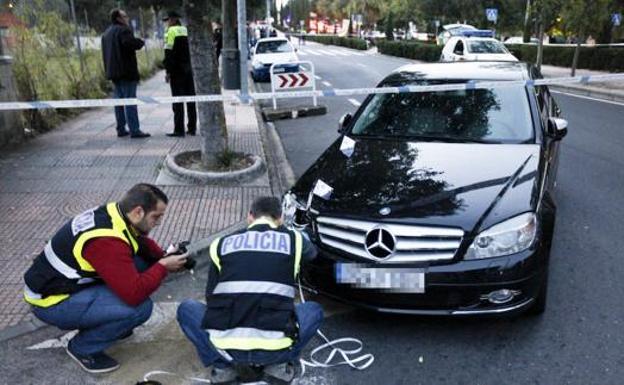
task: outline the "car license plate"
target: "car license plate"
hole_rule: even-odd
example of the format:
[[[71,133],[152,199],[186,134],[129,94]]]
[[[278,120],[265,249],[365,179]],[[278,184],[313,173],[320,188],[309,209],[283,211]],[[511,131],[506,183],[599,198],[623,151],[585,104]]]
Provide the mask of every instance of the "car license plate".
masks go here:
[[[335,263],[335,277],[337,283],[346,284],[359,288],[388,290],[393,292],[416,293],[425,293],[425,274],[423,269],[408,268],[370,267],[364,265],[349,263]]]

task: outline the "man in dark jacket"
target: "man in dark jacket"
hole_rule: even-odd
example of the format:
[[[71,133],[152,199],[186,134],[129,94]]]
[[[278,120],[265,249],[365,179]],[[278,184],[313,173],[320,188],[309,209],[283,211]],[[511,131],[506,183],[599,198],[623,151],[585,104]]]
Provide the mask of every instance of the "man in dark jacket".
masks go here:
[[[176,11],[171,11],[164,19],[167,23],[168,27],[165,38],[165,55],[163,64],[166,70],[166,79],[170,84],[172,96],[191,96],[195,95],[195,90],[188,41],[188,33],[186,27],[182,26],[180,22],[180,16]],[[172,107],[174,114],[174,132],[166,136],[181,137],[185,136],[184,129],[184,103],[173,103]],[[197,119],[196,104],[193,102],[186,103],[188,117],[187,132],[190,135],[196,135]]]
[[[111,13],[111,24],[102,36],[102,53],[107,78],[114,83],[114,98],[135,98],[139,75],[136,55],[136,51],[144,47],[144,41],[135,37],[128,23],[129,18],[125,11],[115,8]],[[139,127],[138,113],[136,105],[129,106],[115,106],[115,113],[117,124],[117,137],[123,137],[129,134],[133,138],[147,138],[150,134],[142,132]],[[126,122],[130,132],[125,130]]]

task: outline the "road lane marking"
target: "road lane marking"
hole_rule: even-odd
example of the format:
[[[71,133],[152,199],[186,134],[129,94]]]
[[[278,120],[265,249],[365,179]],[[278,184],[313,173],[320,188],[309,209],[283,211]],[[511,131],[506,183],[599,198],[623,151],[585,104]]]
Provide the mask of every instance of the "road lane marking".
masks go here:
[[[350,54],[339,50],[332,50],[334,51],[330,51],[337,55],[342,56],[350,56]]]
[[[302,56],[306,56],[309,54],[303,51],[299,51],[298,54],[298,55]]]
[[[318,49],[318,51],[326,55],[332,56],[336,56],[335,54],[330,51]]]
[[[348,98],[348,101],[355,106],[358,107],[362,104],[361,103],[355,99],[351,98]]]
[[[367,68],[367,66],[362,63],[356,63],[357,65],[363,67],[363,68]]]
[[[316,75],[315,74],[315,79],[318,80],[322,80],[322,78],[320,76]]]
[[[327,87],[332,87],[332,84],[330,82],[326,81],[322,81],[322,84],[326,86]]]
[[[310,49],[311,50],[306,49],[305,52],[308,54],[315,56],[320,56],[322,55],[314,50]]]
[[[564,92],[551,89],[551,93],[558,94],[579,98],[605,103],[612,104],[620,106],[624,106],[624,103],[597,98],[587,96]]]

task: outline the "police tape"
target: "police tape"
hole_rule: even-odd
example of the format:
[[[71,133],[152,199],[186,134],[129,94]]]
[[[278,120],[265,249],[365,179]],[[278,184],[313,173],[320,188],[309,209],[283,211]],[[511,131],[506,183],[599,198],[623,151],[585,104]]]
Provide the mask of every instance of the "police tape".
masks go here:
[[[195,102],[247,102],[253,100],[284,99],[289,98],[351,96],[356,95],[406,93],[433,92],[480,89],[487,89],[505,87],[525,87],[573,84],[577,83],[584,84],[596,82],[624,81],[624,73],[596,75],[542,79],[516,80],[499,80],[493,81],[471,80],[461,83],[453,83],[430,85],[409,85],[394,87],[335,89],[308,91],[286,91],[244,94],[206,95],[163,97],[140,96],[135,98],[117,99],[52,100],[46,101],[14,102],[0,102],[0,111],[7,110],[14,110],[83,108],[165,104]]]

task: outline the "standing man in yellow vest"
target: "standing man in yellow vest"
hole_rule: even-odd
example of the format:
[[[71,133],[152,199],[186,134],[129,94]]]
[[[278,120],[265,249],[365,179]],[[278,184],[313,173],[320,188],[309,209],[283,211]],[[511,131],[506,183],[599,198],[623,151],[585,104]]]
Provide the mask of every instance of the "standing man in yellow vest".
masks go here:
[[[168,273],[182,269],[188,254],[166,256],[161,248],[147,235],[162,220],[168,201],[167,196],[157,187],[147,184],[138,184],[131,188],[119,202],[113,202],[84,212],[65,224],[51,239],[24,275],[25,285],[24,298],[31,306],[36,318],[65,330],[78,329],[78,333],[68,342],[67,353],[85,370],[92,373],[109,372],[118,368],[119,363],[103,351],[118,340],[130,336],[134,328],[146,322],[152,313],[152,302],[149,297],[160,285]]]
[[[163,64],[166,70],[166,79],[170,84],[172,96],[195,96],[195,89],[190,57],[187,28],[181,25],[180,20],[181,16],[176,11],[170,11],[164,19],[167,23],[168,27],[165,36],[165,56]],[[177,137],[181,137],[185,136],[184,129],[184,103],[173,103],[172,107],[174,114],[174,129],[173,133],[168,133],[167,136]],[[197,119],[196,104],[193,102],[186,103],[188,119],[187,126],[187,133],[190,135],[196,135]]]
[[[206,290],[206,304],[191,300],[184,301],[178,308],[177,317],[182,330],[195,346],[202,363],[206,366],[212,365],[211,384],[233,383],[237,376],[232,366],[236,364],[263,366],[268,380],[277,380],[288,383],[294,378],[294,364],[304,347],[316,333],[323,319],[322,309],[318,303],[310,302],[294,305],[295,285],[302,260],[312,260],[316,255],[316,249],[304,233],[288,229],[281,224],[281,205],[279,199],[272,197],[260,197],[254,201],[247,218],[248,228],[213,241],[209,250],[212,263]]]

